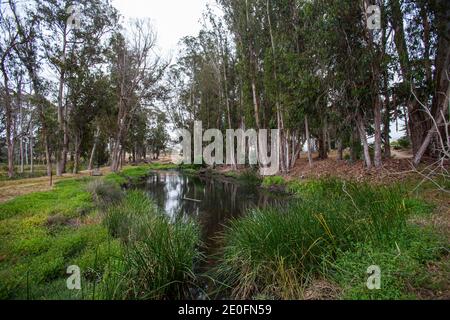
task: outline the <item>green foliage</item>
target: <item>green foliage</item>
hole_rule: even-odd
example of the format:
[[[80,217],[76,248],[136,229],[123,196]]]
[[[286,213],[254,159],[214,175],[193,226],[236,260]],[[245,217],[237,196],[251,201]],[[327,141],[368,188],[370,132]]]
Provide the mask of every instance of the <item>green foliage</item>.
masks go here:
[[[280,176],[267,176],[269,177],[264,177],[262,185],[263,187],[282,186],[286,185],[286,182],[284,178]]]
[[[326,180],[307,183],[291,183],[290,188],[298,192],[299,200],[289,204],[286,208],[276,207],[252,211],[247,217],[233,221],[223,236],[224,247],[222,258],[216,273],[220,280],[230,287],[234,298],[249,298],[261,294],[277,298],[302,298],[303,289],[307,287],[311,279],[322,276],[343,285],[342,277],[338,275],[344,262],[349,260],[355,266],[352,271],[362,276],[370,265],[389,261],[396,243],[405,245],[400,249],[414,272],[420,270],[419,266],[432,248],[440,247],[438,239],[419,233],[407,224],[407,219],[419,207],[406,201],[407,197],[399,187],[373,187],[368,185],[342,182],[335,180]],[[392,297],[400,292],[404,293],[404,278],[397,278],[395,272],[400,265],[386,265],[387,270],[395,279],[387,283],[393,296],[386,292],[385,297]],[[380,260],[366,259],[357,254],[362,246],[379,253]],[[356,285],[362,287],[366,282],[361,280]],[[436,251],[426,258],[435,257]],[[366,257],[369,252],[363,251]]]
[[[411,141],[408,137],[404,137],[396,141],[391,142],[391,146],[396,150],[406,150],[411,148]]]
[[[238,177],[238,180],[248,185],[253,186],[257,186],[261,185],[262,181],[262,177],[261,177],[256,169],[247,169],[240,173]]]
[[[113,205],[121,201],[124,195],[124,193],[118,185],[118,184],[111,181],[112,180],[107,181],[102,179],[98,179],[88,184],[87,189],[90,193],[94,201],[99,205],[104,206]]]
[[[107,228],[96,222],[100,219],[93,203],[93,197],[103,204],[120,200],[120,188],[110,182],[96,181],[90,178],[74,180],[65,180],[57,183],[52,191],[34,193],[18,197],[11,201],[0,205],[0,297],[4,299],[71,299],[92,298],[92,292],[106,268],[122,255],[122,249],[118,241],[109,235]],[[65,268],[74,264],[80,266],[84,277],[83,293],[68,292],[65,281],[67,277]],[[92,196],[87,189],[92,191]]]
[[[120,238],[124,246],[124,255],[119,265],[120,271],[115,274],[110,274],[102,285],[106,288],[114,287],[117,280],[120,290],[107,298],[118,299],[148,299],[181,298],[186,296],[187,285],[195,279],[193,272],[194,263],[199,259],[200,255],[198,250],[199,240],[199,230],[193,222],[179,221],[171,222],[168,217],[158,212],[155,206],[143,192],[131,191],[120,205],[109,209],[105,218],[105,223],[112,236]],[[106,295],[112,294],[108,289]]]

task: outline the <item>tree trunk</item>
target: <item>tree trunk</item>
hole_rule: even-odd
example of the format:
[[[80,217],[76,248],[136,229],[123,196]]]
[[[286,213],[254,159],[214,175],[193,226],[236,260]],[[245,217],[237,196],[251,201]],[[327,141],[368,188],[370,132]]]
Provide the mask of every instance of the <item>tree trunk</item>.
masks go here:
[[[342,161],[343,159],[343,147],[342,140],[340,139],[338,139],[336,145],[337,143],[337,159],[338,161]]]
[[[369,170],[372,166],[372,162],[371,160],[369,146],[367,138],[366,129],[362,116],[358,114],[357,117],[357,125],[359,132],[360,139],[363,146],[364,152],[364,157],[366,166]]]
[[[34,171],[34,157],[33,142],[34,144],[33,138],[32,129],[30,129],[30,140],[29,144],[30,152],[30,173],[33,173]]]
[[[450,90],[450,85],[449,85],[446,93],[446,97],[442,107],[442,112],[437,116],[436,125],[429,131],[417,153],[414,159],[414,165],[417,166],[419,165],[434,136],[438,133],[439,127],[444,123],[445,123],[444,119],[448,109],[449,104]],[[441,141],[442,146],[443,148],[448,147],[449,141]]]
[[[385,108],[384,125],[383,130],[384,128],[384,154],[385,158],[391,158],[391,153],[390,134],[390,122],[391,124],[390,114],[391,110],[390,105],[390,99],[388,91],[388,80],[387,71],[384,79],[385,99]]]
[[[382,165],[382,138],[381,125],[382,121],[381,106],[381,101],[378,95],[377,94],[374,111],[375,123],[375,139],[374,146],[375,150],[374,159],[374,164],[376,168],[380,168]]]
[[[20,119],[19,123],[20,131],[19,137],[20,137],[19,143],[20,167],[20,173],[23,174],[24,172],[24,138],[23,117],[22,96],[22,79],[20,79],[18,83],[17,90],[17,102],[19,109],[19,115]]]
[[[74,155],[73,159],[74,163],[73,170],[73,174],[78,174],[79,162],[80,156],[80,152],[81,138],[76,133],[75,137],[74,146]]]
[[[311,148],[311,141],[309,129],[308,117],[305,114],[305,131],[307,143],[307,149],[308,159],[310,167],[314,166],[313,165],[313,162]]]
[[[67,146],[68,139],[67,132],[67,127],[65,123],[65,109],[63,101],[64,99],[65,72],[65,67],[66,66],[62,65],[60,69],[59,81],[58,96],[58,113],[57,111],[59,131],[58,138],[60,144],[61,150],[57,157],[56,172],[56,176],[61,176],[65,171],[66,162],[68,149]],[[66,63],[67,33],[67,28],[66,26],[63,28],[62,55],[63,64]]]
[[[414,81],[410,59],[410,57],[407,46],[403,23],[404,19],[399,0],[390,0],[390,8],[392,13],[391,22],[395,32],[394,36],[394,40],[396,47],[398,53],[402,78],[405,83],[409,86],[415,95],[416,89]],[[428,129],[426,124],[426,120],[423,113],[420,109],[419,104],[415,100],[414,95],[411,95],[407,104],[409,119],[409,132],[413,148],[414,155],[416,155],[424,138]]]
[[[96,150],[100,133],[100,129],[98,125],[94,140],[94,144],[91,153],[88,168],[88,170],[93,170],[93,163]]]
[[[4,92],[5,118],[6,118],[6,140],[7,144],[8,166],[8,177],[13,179],[14,175],[14,144],[12,130],[13,123],[13,119],[12,101],[11,94],[9,86],[9,77],[5,66],[6,52],[3,58],[2,56],[1,66],[1,70],[3,75],[4,81],[3,80]]]

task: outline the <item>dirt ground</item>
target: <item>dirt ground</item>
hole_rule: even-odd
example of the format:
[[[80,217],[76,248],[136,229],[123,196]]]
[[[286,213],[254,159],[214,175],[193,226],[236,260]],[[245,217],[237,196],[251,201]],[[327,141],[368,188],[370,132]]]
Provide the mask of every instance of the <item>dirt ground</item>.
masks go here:
[[[49,177],[45,176],[44,177],[24,179],[9,181],[0,181],[0,203],[8,201],[18,196],[27,194],[35,192],[47,191],[53,189],[49,182]],[[53,186],[57,182],[62,180],[78,178],[91,175],[91,171],[82,171],[78,174],[65,174],[61,177],[53,176]],[[103,175],[107,173],[111,170],[107,167],[106,167],[100,169]]]
[[[362,160],[351,163],[345,160],[339,161],[336,160],[336,154],[331,153],[328,159],[324,160],[317,159],[317,155],[313,155],[314,160],[312,167],[309,164],[306,155],[302,155],[291,172],[286,176],[289,178],[303,179],[310,178],[321,178],[330,176],[359,181],[366,181],[378,183],[387,183],[404,179],[415,174],[411,162],[411,156],[404,152],[399,152],[395,151],[391,159],[384,160],[382,168],[378,169],[369,169],[365,168],[365,164]]]

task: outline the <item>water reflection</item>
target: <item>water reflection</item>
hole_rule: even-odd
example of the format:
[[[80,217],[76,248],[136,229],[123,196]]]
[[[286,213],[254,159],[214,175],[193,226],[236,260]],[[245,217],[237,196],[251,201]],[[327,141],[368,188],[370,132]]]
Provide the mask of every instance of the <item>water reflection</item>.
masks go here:
[[[215,247],[215,239],[223,229],[224,225],[231,219],[243,215],[250,207],[262,207],[279,202],[279,198],[253,187],[226,181],[209,178],[202,178],[187,176],[175,171],[160,171],[156,172],[152,172],[145,184],[145,189],[148,193],[165,212],[173,219],[181,219],[189,217],[194,218],[200,223],[202,231],[202,238],[209,252]]]

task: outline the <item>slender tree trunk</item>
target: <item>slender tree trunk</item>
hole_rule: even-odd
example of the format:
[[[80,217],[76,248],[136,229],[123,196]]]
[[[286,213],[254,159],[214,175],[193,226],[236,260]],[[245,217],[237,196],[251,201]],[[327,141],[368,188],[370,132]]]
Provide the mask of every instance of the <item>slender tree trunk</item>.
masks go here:
[[[24,149],[25,161],[25,165],[28,166],[29,164],[29,159],[28,152],[29,148],[28,147],[29,141],[28,138],[24,145]]]
[[[337,159],[338,161],[342,161],[343,159],[343,147],[342,140],[340,139],[338,139],[336,143],[337,145]]]
[[[97,128],[94,140],[94,145],[93,145],[90,157],[88,168],[88,170],[93,170],[93,163],[96,150],[100,133],[100,129],[98,125]]]
[[[22,95],[22,78],[20,78],[17,85],[17,102],[19,109],[19,118],[20,116],[19,125],[20,130],[19,139],[19,145],[20,169],[20,173],[24,173],[24,135],[23,120],[23,116]]]
[[[79,167],[80,153],[81,139],[79,134],[75,134],[74,149],[73,162],[74,160],[73,173],[74,174],[78,174]]]
[[[30,173],[34,173],[34,157],[33,142],[34,144],[33,137],[33,132],[31,128],[30,130],[30,141],[29,145],[30,151]]]
[[[64,100],[65,73],[65,66],[62,66],[60,72],[59,78],[58,99],[58,113],[57,111],[58,119],[59,133],[58,138],[61,147],[60,154],[57,153],[56,175],[61,177],[65,170],[66,160],[68,150],[66,141],[68,141],[66,125],[65,124],[65,107],[63,102]],[[67,33],[67,27],[64,27],[63,31],[62,48],[62,55],[63,63],[66,63]]]
[[[322,133],[320,138],[319,141],[319,155],[320,159],[325,160],[328,158],[327,143],[327,123],[326,121],[322,129]]]
[[[9,77],[5,66],[6,52],[2,58],[1,65],[1,70],[3,75],[4,97],[5,112],[6,124],[6,132],[8,163],[8,177],[13,179],[15,170],[14,163],[14,144],[12,130],[13,122],[13,118],[12,101],[11,92],[9,86]]]
[[[372,166],[372,162],[371,160],[369,146],[366,132],[366,128],[362,116],[358,114],[357,118],[358,126],[359,133],[361,142],[363,146],[364,152],[364,157],[366,166],[369,170]]]
[[[309,129],[308,117],[305,114],[305,131],[307,143],[307,149],[308,159],[310,167],[314,166],[313,165],[313,162],[311,148],[311,141]]]
[[[374,146],[375,150],[374,159],[374,164],[376,168],[380,168],[382,165],[382,138],[381,125],[382,121],[381,106],[381,102],[379,97],[377,94],[374,111],[375,121],[375,141]]]
[[[391,158],[391,153],[390,134],[391,130],[390,129],[391,120],[390,115],[391,111],[390,100],[388,89],[388,78],[387,71],[384,78],[385,102],[385,106],[384,127],[384,154],[385,158]]]

